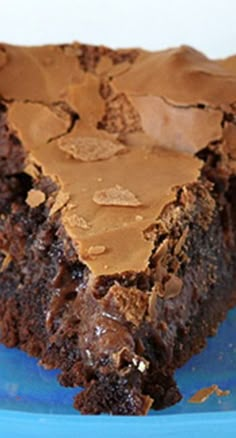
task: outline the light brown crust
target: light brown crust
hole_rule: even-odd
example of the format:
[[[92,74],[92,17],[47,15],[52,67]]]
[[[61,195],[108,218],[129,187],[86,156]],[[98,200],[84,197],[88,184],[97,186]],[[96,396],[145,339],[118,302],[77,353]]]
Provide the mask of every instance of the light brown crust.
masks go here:
[[[146,230],[154,225],[163,209],[176,198],[174,187],[193,182],[198,178],[202,163],[193,155],[207,146],[219,142],[227,152],[231,169],[235,168],[235,146],[232,140],[235,129],[236,77],[232,61],[211,61],[202,54],[186,46],[153,53],[136,49],[134,57],[116,60],[116,52],[104,49],[95,61],[87,65],[82,61],[83,46],[75,44],[64,47],[49,46],[29,48],[1,45],[0,95],[4,98],[8,108],[8,121],[11,128],[21,141],[28,153],[28,159],[25,164],[25,172],[34,173],[28,163],[33,163],[57,184],[58,192],[56,199],[49,197],[50,215],[61,212],[62,221],[80,257],[95,275],[110,274],[127,271],[141,271],[146,269],[154,242],[146,237]],[[101,202],[101,195],[116,187],[121,187],[119,196],[107,197],[109,202]],[[87,257],[90,248],[103,246],[107,249],[97,257]],[[170,279],[167,285],[171,295],[182,286]],[[225,114],[230,114],[231,118],[225,119]],[[24,76],[24,83],[18,79]],[[73,114],[77,114],[76,123]]]
[[[45,193],[41,191],[41,190],[31,189],[28,193],[26,200],[26,202],[31,208],[35,208],[44,203],[46,199]]]

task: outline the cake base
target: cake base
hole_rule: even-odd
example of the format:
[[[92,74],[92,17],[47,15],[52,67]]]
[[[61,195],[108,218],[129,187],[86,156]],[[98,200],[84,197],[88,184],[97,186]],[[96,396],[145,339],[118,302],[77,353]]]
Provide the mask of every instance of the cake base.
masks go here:
[[[112,340],[110,351],[117,351],[118,336],[125,347],[117,356],[118,366],[111,369],[108,356],[99,352],[98,363],[92,363],[85,355],[84,336],[91,336],[94,327],[102,327],[100,302],[106,310],[106,301],[112,286],[119,281],[126,288],[136,287],[150,295],[156,270],[154,259],[149,262],[153,265],[152,276],[143,275],[101,278],[92,292],[88,287],[88,270],[78,259],[60,224],[50,220],[44,206],[32,210],[24,202],[30,183],[24,174],[1,180],[1,201],[0,241],[3,262],[0,277],[0,319],[1,341],[8,347],[17,346],[31,355],[38,357],[45,368],[60,368],[62,372],[58,380],[65,386],[84,386],[85,390],[77,395],[74,406],[83,413],[144,414],[151,406],[155,409],[161,409],[177,402],[181,397],[173,377],[175,369],[183,364],[194,354],[199,352],[205,345],[207,336],[215,334],[219,323],[224,319],[229,308],[236,304],[235,275],[236,258],[232,242],[226,245],[226,230],[226,215],[215,208],[213,220],[207,231],[196,223],[196,217],[205,217],[206,206],[202,201],[202,189],[192,185],[191,190],[197,197],[195,212],[189,224],[192,230],[186,243],[186,251],[191,262],[182,267],[183,286],[181,294],[167,300],[159,297],[155,308],[151,313],[153,317],[135,329],[126,326],[126,331],[118,333],[113,340],[112,334],[114,327],[110,325],[110,332],[101,347]],[[131,366],[135,357],[148,361],[148,370]],[[136,356],[131,356],[128,347],[131,337]],[[52,188],[43,179],[42,183],[45,193]],[[3,263],[9,253],[8,265]],[[97,311],[97,320],[92,320]]]

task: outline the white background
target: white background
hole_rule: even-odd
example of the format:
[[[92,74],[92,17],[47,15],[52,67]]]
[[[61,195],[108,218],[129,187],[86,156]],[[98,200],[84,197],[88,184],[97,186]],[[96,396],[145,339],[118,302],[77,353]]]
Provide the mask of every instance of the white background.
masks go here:
[[[204,51],[211,57],[222,57],[236,52],[236,0],[0,0],[0,41],[18,44],[35,44],[79,41],[97,44],[105,44],[114,47],[140,46],[154,50],[185,43]]]

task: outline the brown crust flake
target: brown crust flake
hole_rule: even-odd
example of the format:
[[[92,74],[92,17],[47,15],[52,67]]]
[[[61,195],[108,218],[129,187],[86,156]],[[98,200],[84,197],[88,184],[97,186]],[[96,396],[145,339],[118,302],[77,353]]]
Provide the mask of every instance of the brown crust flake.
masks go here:
[[[50,211],[49,216],[51,216],[62,209],[68,202],[70,198],[69,194],[67,192],[63,192],[62,189],[57,195],[54,203]]]
[[[91,226],[90,225],[82,216],[79,216],[75,213],[65,218],[65,222],[71,227],[76,227],[80,228],[84,230],[86,230],[90,229]]]
[[[103,245],[97,245],[95,246],[90,246],[88,250],[88,255],[94,257],[92,256],[97,256],[102,254],[106,251],[106,247]]]
[[[136,207],[141,206],[141,203],[132,192],[118,185],[114,186],[116,187],[112,187],[98,191],[94,192],[93,200],[96,204],[100,205],[109,206],[113,206]]]
[[[26,203],[32,208],[35,208],[39,206],[45,202],[46,198],[45,193],[40,190],[32,189],[30,190],[29,191],[26,199]]]
[[[12,260],[12,259],[11,255],[7,252],[5,252],[2,248],[1,250],[1,254],[2,252],[5,256],[0,267],[0,273],[4,271],[9,265]]]
[[[228,390],[223,390],[218,387],[218,385],[214,384],[209,387],[203,388],[197,391],[188,401],[191,403],[202,403],[206,401],[211,395],[215,393],[218,397],[222,396],[226,396],[230,394],[230,391]]]
[[[189,232],[189,227],[187,226],[183,232],[181,236],[175,246],[174,250],[174,254],[176,255],[180,254],[185,243],[187,239]]]
[[[148,306],[148,295],[141,291],[136,288],[130,288],[122,287],[118,284],[114,284],[109,290],[106,296],[102,300],[104,306],[107,312],[113,314],[121,315],[128,321],[137,326],[141,323],[146,313]]]
[[[166,282],[164,286],[164,299],[167,299],[174,298],[180,294],[183,284],[183,283],[182,279],[177,276],[173,274],[171,274],[169,278]]]
[[[64,152],[74,159],[86,162],[104,160],[108,159],[120,152],[126,150],[125,146],[120,143],[105,139],[96,137],[78,137],[75,139],[59,141],[59,148]]]

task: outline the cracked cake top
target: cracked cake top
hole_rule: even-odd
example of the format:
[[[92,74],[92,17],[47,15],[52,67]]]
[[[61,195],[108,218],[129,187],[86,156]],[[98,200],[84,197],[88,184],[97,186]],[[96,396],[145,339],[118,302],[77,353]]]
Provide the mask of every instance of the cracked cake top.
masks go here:
[[[217,144],[231,168],[235,168],[236,108],[236,63],[234,57],[219,61],[211,61],[195,50],[185,46],[175,49],[153,52],[136,49],[114,51],[104,47],[93,47],[75,43],[71,45],[35,47],[17,47],[0,44],[0,96],[7,108],[7,116],[10,127],[23,144],[27,152],[24,170],[35,177],[39,169],[56,182],[58,189],[57,195],[47,201],[51,215],[61,213],[63,223],[82,259],[95,275],[109,274],[127,271],[140,271],[146,268],[155,242],[144,232],[155,222],[165,206],[176,198],[175,188],[194,181],[199,177],[202,163],[196,156],[197,151]],[[30,193],[29,205],[37,207],[43,198],[40,194]]]

